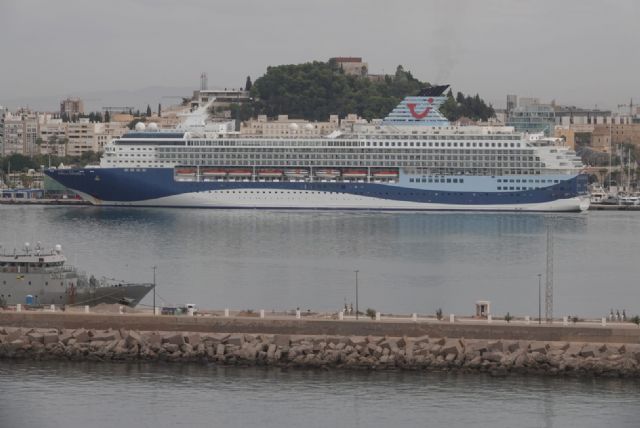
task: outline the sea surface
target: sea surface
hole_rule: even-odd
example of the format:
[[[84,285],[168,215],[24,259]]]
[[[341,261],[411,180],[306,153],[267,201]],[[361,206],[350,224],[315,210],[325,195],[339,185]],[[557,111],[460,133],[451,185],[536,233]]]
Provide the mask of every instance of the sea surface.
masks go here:
[[[363,427],[550,427],[567,428],[638,427],[640,385],[638,381],[614,379],[567,379],[517,376],[504,378],[494,378],[477,374],[428,374],[412,372],[362,372],[233,368],[198,365],[37,362],[0,362],[0,426],[25,428],[199,427]]]
[[[637,284],[640,261],[640,212],[594,212],[578,214],[410,213],[326,212],[66,207],[0,206],[0,240],[6,250],[39,241],[48,247],[61,243],[70,263],[92,274],[135,281],[152,281],[152,266],[157,266],[158,299],[164,304],[195,302],[202,308],[335,310],[355,300],[355,270],[358,270],[360,307],[405,314],[410,312],[472,314],[476,299],[491,300],[493,314],[536,315],[538,302],[538,272],[544,287],[547,258],[547,232],[552,230],[555,315],[603,316],[612,308],[640,314],[640,288]],[[358,372],[215,367],[206,365],[31,362],[0,361],[0,427],[66,427],[70,428],[210,426],[221,427],[415,427],[419,426],[528,427],[640,427],[640,381],[631,379],[568,379],[518,376],[495,378],[477,374],[428,374],[413,372]]]
[[[554,315],[607,316],[610,310],[626,310],[629,315],[640,313],[640,212],[590,212],[581,214],[418,213],[330,212],[239,210],[4,206],[0,206],[0,241],[6,250],[41,241],[47,248],[60,243],[70,263],[94,275],[133,281],[152,281],[152,266],[157,266],[157,294],[160,304],[196,303],[203,309],[242,309],[334,311],[355,301],[355,270],[358,270],[359,308],[372,308],[382,312],[432,314],[440,307],[444,313],[472,314],[476,300],[490,300],[495,316],[509,314],[538,316],[538,273],[544,290],[547,261],[547,230],[552,229],[553,253]],[[142,304],[152,304],[150,295]]]

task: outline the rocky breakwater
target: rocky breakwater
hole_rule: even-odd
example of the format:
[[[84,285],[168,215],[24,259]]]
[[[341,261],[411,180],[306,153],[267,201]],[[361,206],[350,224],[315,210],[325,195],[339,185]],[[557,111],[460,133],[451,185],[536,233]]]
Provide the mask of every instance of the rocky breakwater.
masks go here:
[[[118,361],[157,361],[214,363],[224,365],[252,365],[383,370],[397,369],[416,370],[487,372],[493,375],[506,375],[510,373],[530,373],[548,375],[640,376],[640,344],[602,344],[592,343],[451,339],[453,338],[415,337],[263,335],[241,334],[170,332],[143,332],[122,329],[116,330],[75,330],[0,328],[0,359]]]

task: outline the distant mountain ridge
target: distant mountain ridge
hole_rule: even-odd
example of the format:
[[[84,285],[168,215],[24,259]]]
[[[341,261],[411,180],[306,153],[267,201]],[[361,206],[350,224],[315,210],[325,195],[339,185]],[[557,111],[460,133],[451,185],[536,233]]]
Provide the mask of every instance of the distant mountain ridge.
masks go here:
[[[151,105],[154,112],[159,102],[165,106],[179,104],[182,97],[191,97],[195,88],[187,86],[150,86],[144,88],[132,90],[94,91],[80,91],[66,94],[24,97],[9,99],[0,99],[0,105],[7,107],[12,110],[22,107],[27,107],[33,110],[47,112],[55,112],[59,110],[60,101],[70,96],[83,99],[85,112],[96,111],[101,111],[103,107],[133,107],[134,109],[145,110],[147,105]]]

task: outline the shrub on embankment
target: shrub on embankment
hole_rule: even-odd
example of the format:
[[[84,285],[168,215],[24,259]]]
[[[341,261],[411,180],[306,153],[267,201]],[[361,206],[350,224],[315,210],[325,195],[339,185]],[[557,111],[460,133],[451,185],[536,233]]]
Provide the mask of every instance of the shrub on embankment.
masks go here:
[[[450,370],[488,372],[495,375],[505,375],[509,373],[530,373],[552,375],[640,376],[640,344],[597,344],[589,343],[452,339],[423,336],[417,337],[306,336],[168,332],[140,332],[132,330],[72,330],[0,328],[0,359],[13,359],[96,361],[157,361],[214,363],[224,365],[251,365],[363,369]]]

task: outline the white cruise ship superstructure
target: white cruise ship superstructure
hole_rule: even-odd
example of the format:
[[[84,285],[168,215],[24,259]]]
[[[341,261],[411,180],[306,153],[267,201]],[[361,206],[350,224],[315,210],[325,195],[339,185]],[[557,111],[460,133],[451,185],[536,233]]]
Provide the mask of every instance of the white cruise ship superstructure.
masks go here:
[[[443,93],[447,85],[424,89],[418,96],[406,97],[381,123],[357,124],[348,130],[338,131],[323,137],[297,137],[279,138],[244,137],[222,132],[215,134],[186,130],[160,131],[156,130],[132,131],[107,145],[99,166],[46,170],[48,175],[95,205],[179,207],[299,209],[432,210],[559,211],[580,211],[588,208],[587,176],[580,173],[584,166],[575,153],[555,140],[526,135],[504,126],[451,126],[437,108],[445,101]]]

